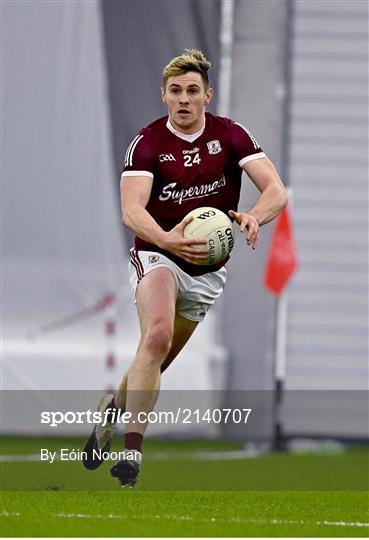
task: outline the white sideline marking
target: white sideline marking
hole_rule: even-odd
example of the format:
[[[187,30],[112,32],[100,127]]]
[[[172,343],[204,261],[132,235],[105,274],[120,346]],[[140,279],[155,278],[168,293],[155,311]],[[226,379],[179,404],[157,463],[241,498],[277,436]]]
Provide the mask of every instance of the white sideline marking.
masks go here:
[[[31,454],[29,455],[0,455],[0,462],[19,462],[36,461],[40,461],[40,454]]]
[[[211,461],[236,460],[260,457],[260,454],[257,454],[249,450],[238,450],[234,451],[210,452],[202,451],[204,452],[178,452],[154,453],[145,455],[145,461],[156,461],[167,460],[171,461],[198,460]],[[15,455],[12,454],[8,455],[0,455],[0,462],[17,462],[40,461],[40,454],[33,454]],[[60,456],[56,456],[54,461],[61,461]]]
[[[125,520],[129,519],[160,520],[185,521],[198,522],[214,523],[218,522],[222,523],[251,524],[260,524],[287,525],[291,524],[304,525],[333,526],[344,527],[369,527],[369,523],[361,522],[329,521],[316,521],[316,522],[300,520],[289,520],[277,519],[265,520],[249,519],[231,518],[227,519],[211,517],[213,518],[197,518],[190,516],[160,515],[154,515],[150,516],[144,515],[117,515],[111,514],[103,515],[99,514],[95,515],[75,513],[51,513],[50,515],[54,517],[66,518],[99,519],[118,519]],[[12,512],[2,511],[1,515],[5,517],[14,516],[20,517],[22,515],[17,512]]]

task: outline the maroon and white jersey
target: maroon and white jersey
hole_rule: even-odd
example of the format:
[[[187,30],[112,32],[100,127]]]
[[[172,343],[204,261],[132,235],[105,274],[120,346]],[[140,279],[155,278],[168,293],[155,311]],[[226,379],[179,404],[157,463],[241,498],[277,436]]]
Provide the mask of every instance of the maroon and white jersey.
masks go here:
[[[152,189],[146,209],[165,231],[169,231],[193,209],[204,206],[216,207],[227,214],[230,209],[237,210],[240,195],[242,166],[250,160],[266,157],[255,139],[245,126],[232,120],[206,113],[206,121],[203,129],[191,136],[176,131],[170,123],[167,116],[159,119],[142,129],[129,146],[126,153],[122,177],[133,176],[146,176],[154,179]],[[135,246],[137,250],[156,251],[163,253],[190,275],[198,275],[219,269],[226,261],[210,266],[193,265],[137,237],[135,237]]]

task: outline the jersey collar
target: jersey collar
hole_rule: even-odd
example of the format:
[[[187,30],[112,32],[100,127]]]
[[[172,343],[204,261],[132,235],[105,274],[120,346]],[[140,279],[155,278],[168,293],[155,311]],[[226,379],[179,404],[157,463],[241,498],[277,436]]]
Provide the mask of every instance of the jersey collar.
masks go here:
[[[188,135],[178,131],[173,127],[168,118],[166,125],[166,126],[173,134],[182,139],[186,141],[191,143],[195,141],[196,139],[202,135],[205,129],[205,122],[203,127],[197,132],[193,134]]]

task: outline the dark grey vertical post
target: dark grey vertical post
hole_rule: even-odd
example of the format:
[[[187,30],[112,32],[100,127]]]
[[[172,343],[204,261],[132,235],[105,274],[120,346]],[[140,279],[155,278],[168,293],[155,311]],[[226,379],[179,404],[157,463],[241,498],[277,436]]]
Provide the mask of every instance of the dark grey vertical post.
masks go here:
[[[248,247],[243,236],[239,234],[229,267],[229,277],[223,301],[223,341],[230,353],[227,390],[225,402],[228,407],[253,407],[255,428],[247,436],[257,440],[270,440],[273,432],[273,414],[275,299],[268,294],[263,286],[263,274],[272,225],[262,227],[262,238],[260,246],[254,252]],[[243,123],[249,128],[278,169],[282,168],[281,160],[284,134],[283,113],[287,11],[286,0],[260,1],[248,0],[235,3],[235,9],[231,117]],[[239,209],[248,209],[257,197],[258,191],[244,174],[244,184]],[[225,426],[225,436],[237,438],[244,438],[244,425]]]

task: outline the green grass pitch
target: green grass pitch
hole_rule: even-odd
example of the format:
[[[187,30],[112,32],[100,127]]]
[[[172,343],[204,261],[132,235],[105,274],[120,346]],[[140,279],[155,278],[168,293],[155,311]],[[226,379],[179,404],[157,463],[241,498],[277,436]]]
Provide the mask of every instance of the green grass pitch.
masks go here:
[[[145,445],[145,460],[137,487],[133,490],[120,488],[110,476],[108,462],[94,472],[84,470],[80,461],[57,461],[52,464],[38,461],[1,461],[1,536],[6,537],[19,536],[84,537],[132,537],[136,536],[183,537],[237,537],[260,536],[368,537],[368,452],[365,448],[349,450],[341,454],[327,455],[302,454],[298,455],[272,454],[253,459],[200,459],[199,453],[227,452],[239,449],[239,444],[211,441],[164,441],[148,439]],[[50,439],[6,437],[2,439],[1,452],[2,456],[37,455],[42,447],[57,451],[60,447],[79,449],[83,448],[83,440],[74,438]],[[118,440],[114,448],[119,451]]]

